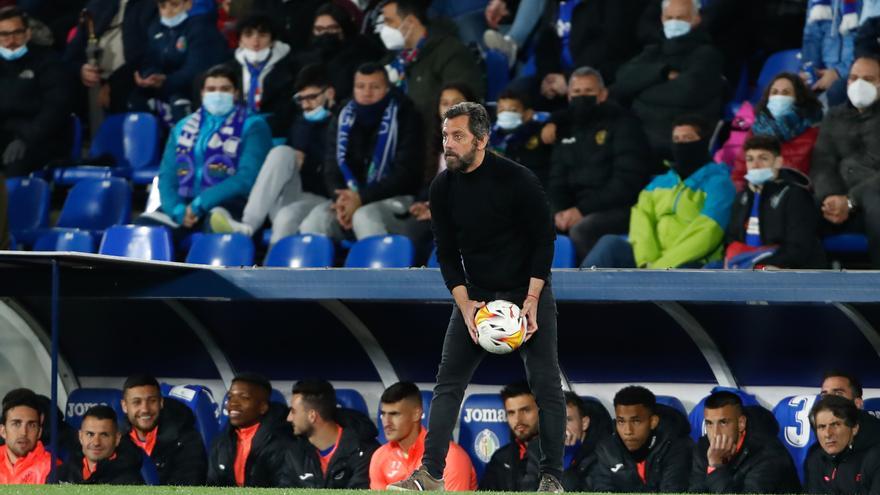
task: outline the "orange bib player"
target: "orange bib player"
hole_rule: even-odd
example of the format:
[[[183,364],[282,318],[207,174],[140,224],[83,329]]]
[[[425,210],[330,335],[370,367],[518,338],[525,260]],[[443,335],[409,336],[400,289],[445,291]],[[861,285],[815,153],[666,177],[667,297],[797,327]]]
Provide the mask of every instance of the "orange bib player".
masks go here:
[[[45,484],[51,469],[51,454],[45,450],[40,438],[42,431],[42,415],[38,398],[32,391],[22,389],[19,393],[5,401],[2,414],[2,424],[0,424],[0,436],[5,440],[5,445],[0,446],[0,485],[19,484]]]

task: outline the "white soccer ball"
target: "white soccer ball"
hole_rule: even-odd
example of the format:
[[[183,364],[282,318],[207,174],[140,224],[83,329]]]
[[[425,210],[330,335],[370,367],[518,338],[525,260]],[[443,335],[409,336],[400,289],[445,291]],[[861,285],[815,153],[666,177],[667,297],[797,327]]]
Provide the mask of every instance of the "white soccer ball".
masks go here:
[[[520,308],[514,303],[503,300],[496,300],[490,302],[478,310],[475,316],[475,322],[477,330],[479,344],[487,351],[494,354],[508,354],[521,346],[525,338],[526,331],[525,318],[521,315]]]

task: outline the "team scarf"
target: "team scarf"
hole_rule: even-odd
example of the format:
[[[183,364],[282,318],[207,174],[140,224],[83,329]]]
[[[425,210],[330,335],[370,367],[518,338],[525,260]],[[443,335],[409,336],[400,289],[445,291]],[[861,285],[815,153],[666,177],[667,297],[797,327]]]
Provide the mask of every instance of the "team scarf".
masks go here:
[[[369,166],[366,179],[366,186],[369,187],[383,180],[390,172],[395,154],[398,140],[398,110],[399,106],[395,98],[391,96],[384,111],[379,125],[376,144]],[[357,193],[361,186],[348,164],[346,157],[350,133],[356,121],[355,103],[352,99],[341,111],[338,119],[337,142],[336,156],[338,165],[348,188]]]
[[[218,131],[213,134],[208,141],[202,165],[201,186],[205,189],[211,187],[234,175],[237,169],[241,151],[241,141],[247,110],[244,106],[238,104],[225,120]],[[195,148],[205,115],[206,110],[202,108],[188,119],[178,136],[176,148],[178,183],[178,195],[187,198],[192,197],[195,189]]]
[[[245,67],[249,73],[250,79],[247,98],[247,106],[249,111],[253,113],[259,113],[261,104],[262,92],[260,77],[272,56],[271,51],[269,55],[263,62],[253,65],[245,60]]]
[[[841,35],[846,35],[848,32],[857,28],[859,23],[858,0],[841,0],[842,4],[839,31]],[[832,0],[810,0],[808,8],[808,18],[807,23],[811,23],[826,20],[833,20],[834,16],[833,9]]]
[[[576,7],[580,4],[582,0],[568,0],[560,2],[556,26],[557,34],[561,41],[562,53],[561,52],[563,68],[566,72],[574,68],[574,63],[572,54],[570,48],[570,42],[571,24],[574,11]]]
[[[397,88],[404,93],[407,93],[408,84],[406,78],[406,69],[418,59],[419,52],[423,47],[427,38],[426,36],[420,39],[415,48],[401,50],[399,54],[390,62],[389,66],[397,76],[396,80],[392,81]]]
[[[491,148],[497,152],[504,154],[510,147],[526,142],[531,137],[528,126],[524,123],[514,129],[507,131],[500,128],[497,124],[493,126],[490,135],[490,140],[489,144]]]
[[[754,135],[759,135],[774,136],[784,143],[790,141],[799,136],[815,125],[817,121],[814,117],[806,116],[802,117],[793,110],[775,118],[766,110],[759,113],[756,117],[751,129]]]

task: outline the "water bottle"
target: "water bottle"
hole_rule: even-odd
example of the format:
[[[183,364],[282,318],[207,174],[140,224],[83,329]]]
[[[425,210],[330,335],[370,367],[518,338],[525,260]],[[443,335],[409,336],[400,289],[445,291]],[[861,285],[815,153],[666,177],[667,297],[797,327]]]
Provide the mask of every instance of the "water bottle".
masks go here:
[[[802,68],[802,72],[807,73],[807,80],[805,81],[808,87],[812,87],[818,79],[817,72],[815,66],[812,61],[807,61]]]

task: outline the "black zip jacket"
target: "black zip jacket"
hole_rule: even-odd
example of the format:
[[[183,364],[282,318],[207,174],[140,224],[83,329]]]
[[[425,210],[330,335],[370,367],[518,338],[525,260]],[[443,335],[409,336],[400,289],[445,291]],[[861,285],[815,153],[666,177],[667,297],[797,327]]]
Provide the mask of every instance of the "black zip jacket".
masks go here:
[[[108,485],[143,485],[144,481],[141,475],[141,471],[144,453],[124,435],[115,452],[115,457],[98,462],[95,471],[87,480],[83,480],[83,461],[84,455],[81,449],[72,453],[67,463],[62,466],[58,473],[58,479],[60,483]]]

